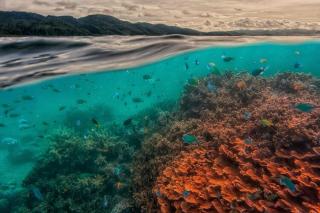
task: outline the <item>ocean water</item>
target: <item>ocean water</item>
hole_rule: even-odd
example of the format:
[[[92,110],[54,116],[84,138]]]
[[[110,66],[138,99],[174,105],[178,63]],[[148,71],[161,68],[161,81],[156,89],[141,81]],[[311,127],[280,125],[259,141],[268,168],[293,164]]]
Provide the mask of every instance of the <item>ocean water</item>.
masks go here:
[[[3,87],[0,92],[0,186],[10,185],[19,189],[23,180],[31,172],[37,161],[50,145],[49,135],[60,129],[66,127],[75,129],[80,136],[86,138],[90,130],[99,126],[110,128],[114,125],[122,126],[125,121],[149,110],[164,107],[169,111],[179,104],[185,86],[192,79],[200,79],[213,72],[212,67],[218,69],[221,73],[230,72],[237,74],[245,72],[251,75],[256,69],[264,69],[259,77],[271,77],[284,72],[304,73],[319,77],[320,42],[316,41],[293,43],[272,43],[268,42],[239,45],[212,46],[202,45],[191,48],[181,46],[168,54],[161,55],[160,59],[155,60],[150,55],[146,56],[147,63],[127,68],[114,69],[110,68],[104,71],[92,72],[96,70],[103,70],[101,63],[97,69],[88,56],[84,59],[77,55],[79,61],[83,60],[81,67],[91,72],[72,73],[65,74],[67,69],[72,69],[72,64],[57,65],[58,62],[51,62],[51,67],[61,70],[56,73],[65,75],[53,76],[31,82],[38,76],[33,74],[26,78],[21,77],[23,72],[29,72],[33,68],[45,70],[50,67],[45,65],[46,61],[39,61],[35,60],[32,64],[24,65],[22,70],[19,70],[19,64],[8,66],[8,73],[5,73],[5,65],[1,67],[2,73],[0,77]],[[34,54],[39,48],[30,49],[28,53],[22,53],[18,48],[10,47],[10,54],[1,57],[9,61],[11,57],[21,54],[20,61],[23,65],[31,56],[22,59],[25,55]],[[73,47],[62,46],[59,54],[60,60],[66,55],[67,60],[73,60],[64,52],[64,48],[77,48],[77,44]],[[19,84],[20,80],[11,76],[19,76],[28,81],[23,80],[24,84]],[[131,57],[131,55],[124,55],[121,59],[125,64],[125,57]],[[138,60],[143,61],[144,57],[141,53]],[[91,67],[85,66],[87,60]],[[44,75],[40,77],[46,77],[52,74]],[[51,57],[48,54],[42,57]],[[68,67],[63,70],[63,65]]]

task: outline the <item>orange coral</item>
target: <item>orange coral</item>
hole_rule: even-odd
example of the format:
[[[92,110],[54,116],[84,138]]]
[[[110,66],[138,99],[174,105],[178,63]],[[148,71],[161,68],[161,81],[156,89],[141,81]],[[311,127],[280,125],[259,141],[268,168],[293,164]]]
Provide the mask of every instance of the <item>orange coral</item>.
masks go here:
[[[318,185],[320,178],[313,169],[318,167],[316,163],[312,164],[305,162],[304,156],[298,156],[303,160],[294,160],[292,163],[294,164],[293,168],[288,168],[276,162],[283,158],[276,155],[274,158],[266,159],[258,158],[254,151],[259,151],[254,146],[245,144],[243,140],[237,138],[232,142],[221,146],[217,149],[205,147],[182,153],[172,164],[163,171],[162,175],[158,177],[156,184],[153,190],[157,196],[157,200],[162,212],[171,212],[174,210],[177,212],[227,212],[234,210],[241,212],[248,210],[252,212],[320,212],[319,195],[320,189]],[[284,186],[280,184],[279,179],[281,175],[287,176],[294,182],[296,190],[293,192]],[[193,162],[193,164],[188,164],[188,169],[193,172],[181,173],[181,164],[184,168],[187,162]],[[316,150],[308,158],[318,156]],[[167,177],[168,170],[174,173]],[[248,153],[247,149],[255,150]],[[286,158],[291,159],[290,154]],[[175,190],[178,186],[180,190]],[[184,194],[185,190],[189,193]]]
[[[292,212],[296,213],[305,212],[320,212],[320,154],[320,128],[319,123],[320,109],[315,109],[310,113],[301,113],[294,109],[294,103],[305,102],[315,100],[317,105],[320,100],[306,96],[302,98],[283,96],[271,93],[262,94],[263,100],[253,103],[245,109],[252,112],[252,119],[244,121],[241,110],[234,111],[214,122],[210,120],[202,120],[194,132],[198,132],[197,138],[203,142],[188,151],[184,151],[162,171],[153,188],[161,212],[280,212]],[[259,118],[266,117],[274,122],[272,126],[265,126],[259,125]]]

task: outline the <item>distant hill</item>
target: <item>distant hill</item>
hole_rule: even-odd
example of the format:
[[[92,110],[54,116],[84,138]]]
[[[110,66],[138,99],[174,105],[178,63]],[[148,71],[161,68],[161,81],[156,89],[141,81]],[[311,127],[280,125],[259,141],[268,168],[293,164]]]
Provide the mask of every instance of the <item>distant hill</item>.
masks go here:
[[[73,36],[80,35],[78,36],[95,35],[167,35],[172,34],[195,35],[202,35],[199,31],[160,24],[138,23],[132,23],[120,20],[114,17],[105,15],[92,15],[80,18],[76,18],[69,16],[43,16],[35,13],[19,12],[8,12],[0,11],[0,35],[3,36],[9,35],[26,36],[36,35],[43,36]]]
[[[320,35],[319,31],[299,29],[277,30],[240,30],[228,31],[206,32],[200,32],[200,31],[161,24],[153,24],[140,22],[138,23],[132,23],[118,19],[114,17],[106,15],[91,15],[80,18],[75,18],[71,16],[43,16],[38,14],[25,12],[14,12],[0,11],[0,36],[89,36],[112,35],[148,35],[152,36],[178,34],[188,35],[226,36],[239,36],[243,35],[250,36],[265,36],[272,35],[276,36],[301,35]]]

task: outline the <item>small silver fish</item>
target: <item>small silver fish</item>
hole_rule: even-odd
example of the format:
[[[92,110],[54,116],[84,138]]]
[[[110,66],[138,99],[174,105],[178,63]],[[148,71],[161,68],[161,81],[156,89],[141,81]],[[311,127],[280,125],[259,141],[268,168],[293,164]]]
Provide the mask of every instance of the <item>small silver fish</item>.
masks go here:
[[[106,195],[104,195],[102,203],[102,207],[104,208],[108,208],[109,204],[109,201]]]
[[[31,190],[35,198],[40,201],[43,201],[43,197],[42,193],[41,193],[39,188],[37,187],[32,187]]]

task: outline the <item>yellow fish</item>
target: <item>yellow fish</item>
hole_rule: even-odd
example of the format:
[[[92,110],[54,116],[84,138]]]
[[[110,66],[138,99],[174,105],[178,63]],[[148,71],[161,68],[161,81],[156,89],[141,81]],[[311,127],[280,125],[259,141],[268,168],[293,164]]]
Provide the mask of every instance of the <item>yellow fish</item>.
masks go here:
[[[271,121],[267,119],[261,119],[260,122],[264,127],[269,127],[273,126],[273,125],[272,121]]]

